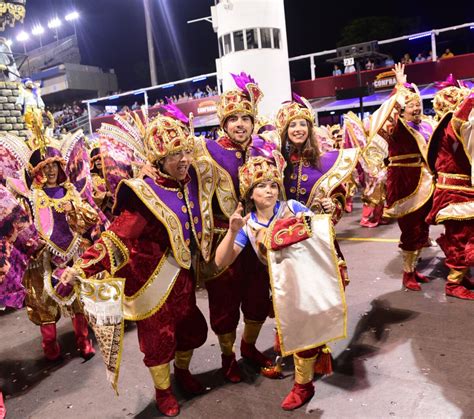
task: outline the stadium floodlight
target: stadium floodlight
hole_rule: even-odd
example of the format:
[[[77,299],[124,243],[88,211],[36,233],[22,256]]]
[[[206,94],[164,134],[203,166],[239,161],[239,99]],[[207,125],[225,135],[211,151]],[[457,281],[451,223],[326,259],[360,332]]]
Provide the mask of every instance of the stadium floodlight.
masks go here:
[[[39,25],[33,27],[31,33],[35,36],[39,36],[43,34],[44,33],[44,29],[43,26]]]
[[[62,24],[61,20],[57,17],[55,17],[48,22],[48,28],[56,30],[55,31],[56,42],[59,44],[59,36],[58,29]]]
[[[73,21],[79,19],[80,16],[78,12],[77,11],[73,11],[65,16],[65,20],[68,21]]]
[[[60,27],[62,24],[61,20],[57,17],[56,17],[52,19],[48,22],[48,28],[52,29],[56,29]]]
[[[40,48],[42,48],[42,34],[44,33],[44,29],[42,25],[38,24],[39,25],[34,26],[31,31],[32,35],[36,36],[39,38]]]
[[[29,34],[24,31],[22,31],[17,35],[16,40],[23,43],[23,47],[25,55],[26,55],[27,51],[26,50],[26,42],[29,38]]]
[[[29,34],[24,31],[23,31],[19,33],[16,38],[18,42],[24,42],[28,40],[29,38]]]
[[[65,16],[65,20],[72,23],[74,28],[74,34],[77,38],[76,20],[78,20],[80,16],[78,12],[76,11],[72,11],[74,12],[69,13]]]

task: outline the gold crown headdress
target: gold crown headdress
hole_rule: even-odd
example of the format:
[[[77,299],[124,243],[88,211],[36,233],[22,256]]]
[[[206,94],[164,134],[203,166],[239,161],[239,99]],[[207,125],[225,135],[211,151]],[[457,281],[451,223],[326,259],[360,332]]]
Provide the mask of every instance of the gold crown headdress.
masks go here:
[[[435,95],[433,99],[433,107],[437,115],[438,119],[440,119],[447,113],[451,111],[455,111],[459,104],[470,94],[470,90],[463,81],[455,80],[452,74],[450,74],[445,81],[435,83],[435,87],[440,90]]]
[[[188,128],[184,121],[168,116],[159,115],[149,122],[147,128],[147,133],[145,139],[145,148],[147,157],[150,162],[154,163],[171,154],[177,153],[183,150],[192,150],[194,146],[194,137],[193,130]],[[190,122],[192,119],[192,114],[190,114]]]
[[[222,94],[217,105],[217,113],[220,123],[222,129],[227,118],[234,114],[241,113],[249,115],[254,119],[256,118],[258,111],[258,102],[263,98],[263,93],[251,76],[241,71],[240,75],[231,74],[238,88],[227,91]]]
[[[280,192],[284,190],[283,181],[283,174],[286,163],[283,157],[274,144],[267,141],[261,137],[255,137],[249,149],[249,158],[245,164],[239,168],[239,181],[240,195],[242,199],[246,199],[252,188],[259,183],[267,181],[273,181],[279,184]]]
[[[403,95],[403,99],[405,106],[410,102],[416,100],[420,102],[421,103],[422,101],[421,96],[419,90],[416,85],[417,84],[411,83],[405,83],[398,88],[398,91]]]
[[[276,117],[276,126],[278,131],[281,136],[290,123],[292,121],[296,119],[304,119],[308,121],[311,125],[314,125],[315,120],[311,105],[306,98],[296,95],[298,94],[293,93],[293,97],[294,101],[284,103],[282,107],[278,111]]]

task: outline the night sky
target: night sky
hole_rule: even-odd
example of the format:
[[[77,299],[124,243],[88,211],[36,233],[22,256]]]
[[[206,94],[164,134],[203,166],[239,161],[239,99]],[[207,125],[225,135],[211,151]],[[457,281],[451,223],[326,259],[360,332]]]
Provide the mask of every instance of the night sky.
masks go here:
[[[121,89],[127,90],[150,85],[142,0],[27,0],[27,14],[23,25],[19,24],[13,29],[6,30],[6,36],[13,38],[23,27],[28,30],[39,20],[45,28],[50,17],[56,13],[61,17],[76,8],[82,15],[77,25],[83,63],[109,68],[115,68]],[[456,1],[456,9],[433,10],[433,2],[423,1],[397,1],[390,2],[360,1],[355,2],[307,0],[285,0],[289,51],[289,57],[334,48],[345,39],[343,29],[355,19],[371,16],[390,16],[389,21],[384,23],[384,33],[391,37],[470,22],[474,21],[474,9],[471,2]],[[214,0],[151,0],[154,10],[154,22],[159,83],[215,71],[214,59],[218,56],[216,35],[210,23],[204,22],[186,24],[187,20],[208,16]],[[474,51],[474,30],[464,35],[459,46],[460,52]],[[74,33],[71,25],[65,22],[59,33],[64,36]],[[372,24],[370,35],[364,34],[360,36],[380,36],[380,25]],[[422,41],[426,44],[398,46],[402,48],[427,49],[429,41]],[[50,36],[43,35],[43,44],[54,39],[48,29]],[[23,47],[17,42],[13,49],[21,53]],[[34,46],[36,41],[30,40],[28,45]]]

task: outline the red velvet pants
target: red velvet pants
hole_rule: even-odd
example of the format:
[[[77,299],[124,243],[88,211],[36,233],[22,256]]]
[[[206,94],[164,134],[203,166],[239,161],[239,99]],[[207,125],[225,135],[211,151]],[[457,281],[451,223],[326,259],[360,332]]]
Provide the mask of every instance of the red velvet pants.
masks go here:
[[[474,244],[474,220],[448,220],[443,222],[445,228],[445,232],[437,240],[446,257],[445,262],[446,266],[450,268],[459,270],[470,267],[472,264],[472,256]]]
[[[206,288],[208,292],[211,328],[218,335],[229,333],[237,329],[240,316],[240,308],[246,319],[264,322],[269,313],[271,305],[269,291],[269,281],[267,269],[258,259],[252,246],[248,245],[243,250],[234,263],[224,272],[216,278],[206,282]]]
[[[147,367],[152,367],[170,362],[174,357],[176,351],[187,351],[203,345],[207,337],[207,323],[202,313],[196,304],[195,283],[192,271],[182,269],[166,301],[157,313],[143,320],[136,322],[140,349],[144,355],[144,362]]]
[[[421,249],[426,243],[429,237],[429,225],[425,220],[425,219],[430,211],[432,205],[432,201],[431,199],[417,210],[398,219],[398,224],[401,231],[400,243],[399,246],[402,250],[409,251],[415,251]]]

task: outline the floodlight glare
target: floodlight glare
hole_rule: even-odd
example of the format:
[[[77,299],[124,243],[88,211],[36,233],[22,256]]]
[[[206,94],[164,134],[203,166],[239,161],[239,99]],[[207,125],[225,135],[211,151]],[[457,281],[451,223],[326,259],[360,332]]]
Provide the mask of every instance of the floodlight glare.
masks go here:
[[[44,28],[40,25],[33,27],[31,32],[33,36],[38,36],[44,33]]]
[[[18,42],[24,42],[28,40],[29,39],[29,35],[25,32],[23,31],[19,33],[16,38]]]
[[[7,46],[11,47],[12,43],[13,43],[11,39],[7,39],[5,43],[6,43]]]
[[[48,22],[48,28],[53,29],[55,29],[61,26],[62,22],[61,21],[57,16],[56,18],[54,18]]]
[[[65,20],[67,21],[71,21],[76,20],[80,17],[79,13],[77,11],[73,11],[65,16]]]

